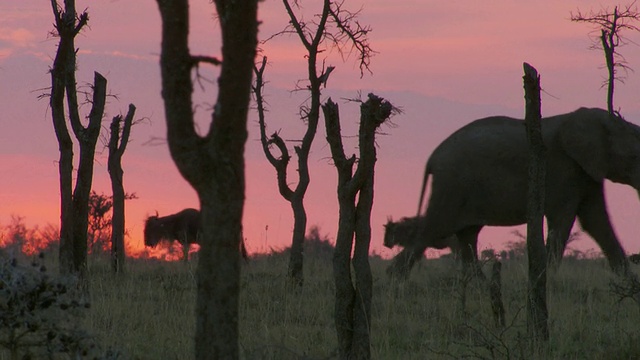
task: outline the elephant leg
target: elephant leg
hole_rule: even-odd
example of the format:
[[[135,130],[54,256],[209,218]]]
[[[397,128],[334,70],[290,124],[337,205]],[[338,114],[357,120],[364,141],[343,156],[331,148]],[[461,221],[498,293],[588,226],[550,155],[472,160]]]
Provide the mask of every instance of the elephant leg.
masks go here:
[[[628,260],[612,227],[610,221],[606,208],[602,185],[600,185],[600,188],[590,193],[582,202],[578,210],[578,218],[583,228],[598,244],[607,258],[611,268],[616,274],[625,276],[630,274]]]
[[[471,274],[485,281],[486,278],[483,273],[478,260],[477,242],[477,238],[482,226],[469,226],[464,228],[456,233],[460,243],[460,253],[463,267],[463,271],[465,274]]]
[[[568,239],[575,220],[575,213],[570,216],[563,217],[560,221],[551,217],[547,219],[549,231],[548,231],[546,247],[547,249],[547,264],[550,271],[555,272],[559,268],[564,252],[566,248]]]
[[[391,265],[386,270],[388,276],[404,280],[408,279],[410,272],[412,268],[415,264],[422,256],[427,247],[407,247],[395,256],[393,260]]]

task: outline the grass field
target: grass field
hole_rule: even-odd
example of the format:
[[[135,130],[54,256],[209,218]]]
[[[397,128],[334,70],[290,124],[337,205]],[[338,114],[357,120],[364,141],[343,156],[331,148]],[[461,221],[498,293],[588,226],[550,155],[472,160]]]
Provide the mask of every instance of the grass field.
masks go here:
[[[549,279],[550,342],[547,350],[534,357],[526,347],[526,321],[525,316],[526,274],[525,261],[505,261],[503,268],[503,295],[508,326],[502,330],[494,326],[487,287],[478,280],[471,281],[464,293],[453,264],[446,260],[422,261],[414,270],[409,281],[402,285],[390,283],[384,272],[388,261],[373,257],[371,263],[374,276],[374,292],[371,330],[373,359],[457,359],[462,357],[493,359],[640,359],[640,310],[635,302],[628,299],[621,301],[610,289],[610,283],[614,278],[604,260],[564,260],[559,273]],[[94,260],[90,268],[91,284],[91,306],[86,316],[86,328],[98,337],[103,344],[117,349],[133,359],[191,359],[193,350],[195,287],[195,261],[188,264],[133,259],[128,261],[127,274],[120,278],[113,278],[106,261]],[[335,357],[337,344],[332,317],[334,301],[331,263],[329,258],[306,257],[304,289],[298,293],[287,290],[285,275],[287,262],[286,256],[275,254],[255,258],[243,266],[240,328],[242,357],[248,359],[325,359]],[[462,310],[463,292],[467,299]]]

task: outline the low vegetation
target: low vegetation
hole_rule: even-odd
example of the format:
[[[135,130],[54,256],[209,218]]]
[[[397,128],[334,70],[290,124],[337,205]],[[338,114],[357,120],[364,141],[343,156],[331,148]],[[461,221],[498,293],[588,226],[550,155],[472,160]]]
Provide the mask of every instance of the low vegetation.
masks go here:
[[[374,256],[371,261],[374,278],[372,325],[372,357],[378,359],[454,359],[466,357],[481,359],[530,359],[532,352],[527,349],[525,316],[526,266],[524,258],[516,257],[503,261],[502,291],[506,315],[506,327],[495,327],[487,285],[475,279],[468,281],[459,278],[454,259],[423,260],[414,270],[409,281],[404,284],[392,284],[384,273],[389,261]],[[180,359],[192,357],[194,347],[195,261],[188,263],[129,259],[125,274],[113,276],[107,256],[90,257],[90,307],[74,310],[83,314],[78,319],[82,329],[99,341],[98,348],[109,349],[108,356],[115,359]],[[241,359],[328,359],[337,356],[337,343],[333,320],[334,295],[330,252],[326,240],[316,235],[305,252],[305,286],[299,290],[288,288],[287,274],[288,258],[285,251],[255,256],[243,265],[240,311],[240,331]],[[640,358],[639,307],[633,300],[616,292],[615,279],[604,259],[586,259],[566,258],[558,273],[549,280],[550,341],[548,349],[539,349],[541,359],[625,359]],[[43,266],[54,267],[55,253],[38,261],[37,272]],[[0,359],[11,358],[5,344]],[[488,260],[483,270],[488,274],[492,260]]]

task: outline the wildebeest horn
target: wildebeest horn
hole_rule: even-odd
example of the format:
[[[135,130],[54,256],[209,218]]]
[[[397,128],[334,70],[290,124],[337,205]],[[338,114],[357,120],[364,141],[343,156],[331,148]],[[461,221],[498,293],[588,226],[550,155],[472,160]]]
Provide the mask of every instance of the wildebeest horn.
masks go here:
[[[159,217],[159,214],[157,210],[155,211],[156,215],[154,216]]]

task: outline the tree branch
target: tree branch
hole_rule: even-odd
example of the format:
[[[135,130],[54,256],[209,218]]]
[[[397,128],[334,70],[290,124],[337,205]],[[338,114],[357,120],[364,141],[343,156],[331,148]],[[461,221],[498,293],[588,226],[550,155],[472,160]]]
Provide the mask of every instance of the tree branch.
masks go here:
[[[360,72],[362,78],[365,69],[371,74],[370,65],[370,59],[376,52],[370,46],[368,37],[368,33],[372,31],[371,26],[362,26],[356,19],[361,11],[353,12],[341,9],[343,2],[335,3],[335,9],[330,9],[330,13],[336,26],[340,30],[338,34],[330,36],[336,47],[343,57],[342,48],[342,44],[351,43],[351,49],[349,53],[355,48],[358,54]]]
[[[207,56],[191,56],[191,58],[192,66],[196,66],[200,63],[206,63],[218,66],[222,64],[222,61],[215,57]]]

